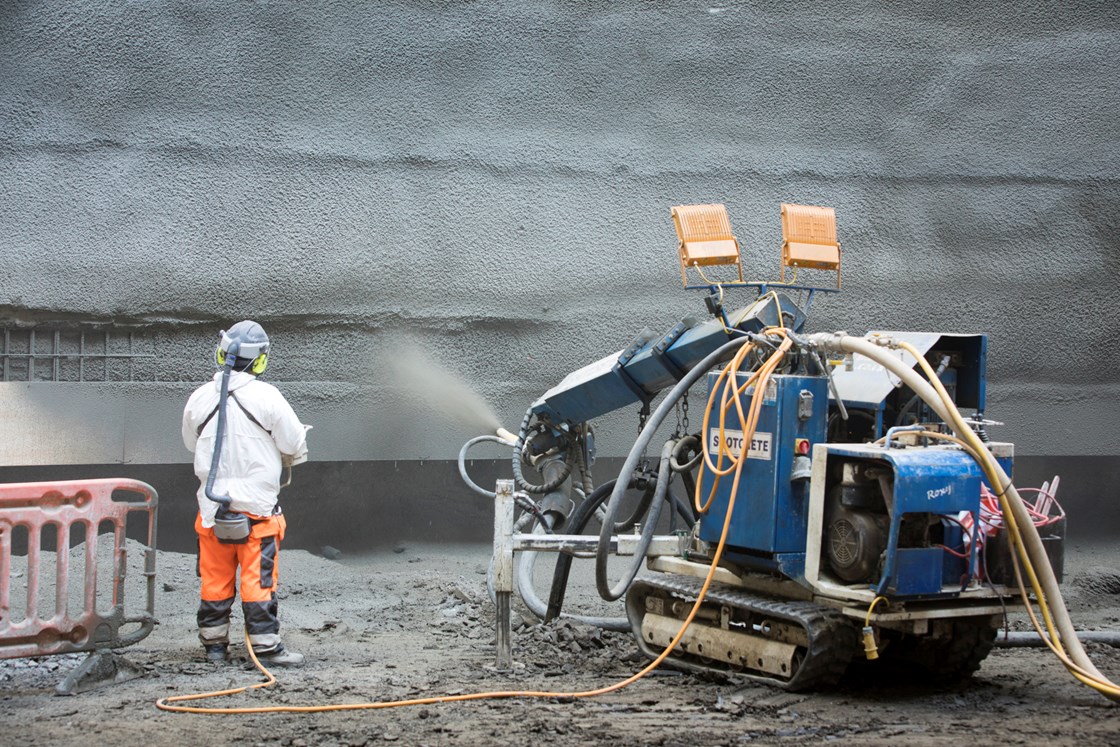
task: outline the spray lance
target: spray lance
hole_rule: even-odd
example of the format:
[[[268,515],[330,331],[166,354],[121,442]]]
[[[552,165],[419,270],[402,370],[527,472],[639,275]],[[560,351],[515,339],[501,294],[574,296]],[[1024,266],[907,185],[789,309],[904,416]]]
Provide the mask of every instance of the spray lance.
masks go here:
[[[211,500],[219,504],[215,518],[214,533],[219,542],[226,544],[242,544],[246,542],[251,530],[250,522],[247,516],[230,510],[232,499],[229,495],[223,496],[215,495],[213,488],[220,460],[226,425],[226,405],[229,393],[229,379],[240,350],[240,341],[235,339],[230,344],[224,360],[220,385],[220,395],[217,413],[217,422],[212,461],[205,488],[205,494]]]

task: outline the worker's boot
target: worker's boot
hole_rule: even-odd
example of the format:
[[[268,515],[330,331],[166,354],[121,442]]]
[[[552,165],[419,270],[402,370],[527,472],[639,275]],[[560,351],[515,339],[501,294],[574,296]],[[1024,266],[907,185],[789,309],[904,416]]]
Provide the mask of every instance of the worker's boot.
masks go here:
[[[258,660],[266,667],[270,666],[293,667],[301,667],[304,663],[304,658],[303,654],[285,649],[281,644],[277,649],[263,653],[257,653]]]
[[[212,663],[225,663],[228,659],[228,644],[222,643],[205,644],[205,652],[208,661]]]

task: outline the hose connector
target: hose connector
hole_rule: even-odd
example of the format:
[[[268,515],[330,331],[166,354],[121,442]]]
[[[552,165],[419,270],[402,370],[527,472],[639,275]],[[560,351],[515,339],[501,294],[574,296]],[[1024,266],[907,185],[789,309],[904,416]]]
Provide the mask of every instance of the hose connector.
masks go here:
[[[874,345],[890,349],[896,349],[899,345],[895,338],[888,334],[874,333],[865,339],[869,342]]]
[[[846,332],[838,331],[836,332],[828,332],[814,333],[803,337],[804,342],[812,349],[829,353],[842,353],[846,351],[843,345],[843,340],[848,336]]]

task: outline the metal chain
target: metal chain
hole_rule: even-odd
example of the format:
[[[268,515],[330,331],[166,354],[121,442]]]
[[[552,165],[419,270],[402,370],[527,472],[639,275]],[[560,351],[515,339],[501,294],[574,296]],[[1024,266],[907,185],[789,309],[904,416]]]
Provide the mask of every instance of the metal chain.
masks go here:
[[[688,418],[689,408],[688,393],[687,389],[683,394],[680,402],[681,406],[682,420],[677,429],[681,431],[682,435],[689,435],[690,431],[689,424],[689,416]],[[683,430],[680,429],[683,425]]]
[[[648,401],[640,407],[637,431],[640,436],[645,426],[650,413],[650,407]],[[638,471],[644,473],[648,471],[648,467],[644,449],[642,457],[638,467]]]

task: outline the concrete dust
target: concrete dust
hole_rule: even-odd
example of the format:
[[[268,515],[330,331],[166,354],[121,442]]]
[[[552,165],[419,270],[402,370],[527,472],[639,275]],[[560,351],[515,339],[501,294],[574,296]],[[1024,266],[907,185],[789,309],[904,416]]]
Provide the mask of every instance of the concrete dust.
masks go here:
[[[394,340],[391,346],[392,353],[384,356],[384,366],[388,373],[388,384],[402,390],[426,408],[435,417],[451,420],[468,431],[480,434],[493,434],[500,425],[499,419],[490,405],[464,380],[434,359],[416,339],[401,337]]]
[[[157,698],[253,684],[259,675],[237,664],[211,665],[203,661],[194,626],[197,588],[193,555],[161,552],[158,559],[158,626],[150,637],[122,653],[146,673],[139,679],[66,698],[53,696],[53,688],[81,659],[80,655],[0,661],[0,727],[8,744],[59,745],[116,742],[164,746],[220,741],[267,745],[558,745],[616,744],[679,745],[801,744],[920,745],[1000,744],[1113,745],[1120,730],[1120,708],[1074,680],[1048,652],[1022,649],[995,650],[970,682],[949,686],[866,677],[826,692],[791,694],[746,680],[715,680],[663,670],[621,691],[593,699],[517,699],[337,713],[209,716],[163,713],[152,705]],[[286,644],[309,657],[304,669],[277,670],[279,685],[211,702],[216,706],[302,705],[359,702],[508,689],[571,691],[604,686],[629,676],[644,665],[629,637],[565,621],[542,626],[516,605],[513,672],[494,672],[494,610],[485,590],[489,548],[482,545],[407,545],[364,555],[345,554],[333,562],[298,549],[281,552],[280,612]],[[1088,569],[1119,568],[1115,546],[1067,546],[1067,598],[1079,628],[1120,628],[1120,595],[1083,591],[1075,580]],[[1120,677],[1120,650],[1089,644],[1090,655],[1107,675]],[[569,595],[573,611],[593,592],[581,590]],[[129,546],[130,577],[138,569],[139,553]],[[1012,628],[1025,629],[1024,621],[1016,616]]]

